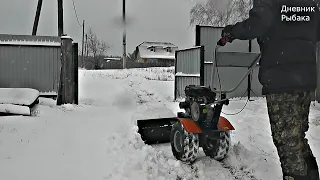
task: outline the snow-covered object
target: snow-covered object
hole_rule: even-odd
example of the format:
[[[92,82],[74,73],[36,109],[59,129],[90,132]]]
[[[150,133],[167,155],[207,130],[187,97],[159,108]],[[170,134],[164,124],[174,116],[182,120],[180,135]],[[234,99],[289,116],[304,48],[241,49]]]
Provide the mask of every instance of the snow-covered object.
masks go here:
[[[0,104],[6,104],[25,105],[31,105],[39,96],[39,91],[34,89],[28,88],[0,88]]]
[[[11,104],[0,104],[0,113],[9,114],[27,115],[29,115],[27,116],[31,115],[30,110],[30,108],[26,106],[17,105]]]

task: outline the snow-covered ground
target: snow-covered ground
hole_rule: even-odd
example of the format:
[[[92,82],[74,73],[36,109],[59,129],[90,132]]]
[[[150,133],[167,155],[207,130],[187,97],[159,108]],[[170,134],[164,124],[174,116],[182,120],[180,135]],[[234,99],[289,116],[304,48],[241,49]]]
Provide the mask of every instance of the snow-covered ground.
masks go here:
[[[132,180],[163,179],[170,180],[182,179],[221,180],[244,179],[280,180],[281,173],[276,150],[272,142],[265,99],[255,97],[255,101],[249,102],[245,110],[236,116],[224,116],[229,119],[236,129],[232,134],[232,147],[228,158],[221,163],[204,156],[203,151],[196,162],[192,166],[181,163],[174,158],[169,144],[150,146],[144,144],[137,132],[136,119],[165,116],[170,117],[179,111],[178,103],[173,101],[173,68],[152,68],[148,69],[114,70],[96,71],[79,70],[80,105],[64,105],[56,108],[54,100],[41,98],[40,103],[37,107],[37,116],[33,117],[12,116],[0,117],[0,179],[9,180],[90,180]],[[317,158],[320,159],[320,105],[311,106],[310,123],[310,128],[308,136],[311,146]],[[222,110],[226,113],[233,113],[241,110],[247,99],[233,99],[230,104]]]

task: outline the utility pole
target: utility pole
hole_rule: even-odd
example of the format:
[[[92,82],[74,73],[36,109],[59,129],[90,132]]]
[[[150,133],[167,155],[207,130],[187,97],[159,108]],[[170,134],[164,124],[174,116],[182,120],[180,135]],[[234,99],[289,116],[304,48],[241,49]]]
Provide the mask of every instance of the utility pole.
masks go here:
[[[84,40],[85,26],[85,22],[83,19],[82,30],[82,69],[84,66]]]
[[[86,57],[88,57],[88,51],[89,53],[87,41],[88,39],[87,33],[85,36],[86,39],[85,42],[86,53]]]
[[[86,57],[88,57],[88,34],[86,34],[86,40],[85,45],[86,51],[85,49]]]
[[[62,36],[63,32],[63,0],[57,0],[58,2],[58,36]]]
[[[32,35],[35,36],[37,32],[38,25],[41,11],[42,5],[43,0],[38,0],[38,3],[35,17],[33,26]]]
[[[124,29],[123,36],[123,69],[127,68],[126,67],[126,17],[125,4],[125,0],[123,0],[123,14],[122,12],[123,20],[123,25]]]

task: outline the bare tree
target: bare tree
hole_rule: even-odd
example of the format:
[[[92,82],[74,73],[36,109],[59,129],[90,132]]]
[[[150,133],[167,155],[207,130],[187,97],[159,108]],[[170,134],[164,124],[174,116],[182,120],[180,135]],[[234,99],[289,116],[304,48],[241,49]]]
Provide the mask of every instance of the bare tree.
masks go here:
[[[135,52],[131,53],[128,53],[127,58],[128,60],[133,62],[134,60],[135,62]]]
[[[190,11],[190,25],[209,25],[214,26],[221,27],[241,21],[248,17],[249,10],[251,9],[252,5],[252,0],[222,0],[224,1],[218,0],[208,0],[204,3],[196,3],[192,8]]]
[[[87,47],[88,55],[91,56],[91,59],[94,63],[94,69],[98,69],[99,67],[99,59],[104,56],[105,56],[107,51],[109,48],[109,47],[106,42],[103,41],[98,39],[97,35],[94,33],[91,27],[89,27],[87,34]]]

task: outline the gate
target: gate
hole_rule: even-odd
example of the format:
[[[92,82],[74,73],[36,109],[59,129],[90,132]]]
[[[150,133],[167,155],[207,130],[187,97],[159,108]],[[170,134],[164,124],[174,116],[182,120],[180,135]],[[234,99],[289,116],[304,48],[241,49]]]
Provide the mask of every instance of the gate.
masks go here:
[[[180,98],[184,98],[185,96],[184,90],[187,85],[204,85],[204,47],[202,46],[198,46],[196,47],[190,48],[176,51],[175,54],[175,76],[174,97],[175,99]]]
[[[18,35],[14,35],[0,34],[0,88],[31,88],[39,90],[41,94],[56,95],[58,89],[61,61],[60,63],[61,49],[61,41],[59,37],[51,36],[40,36]]]

